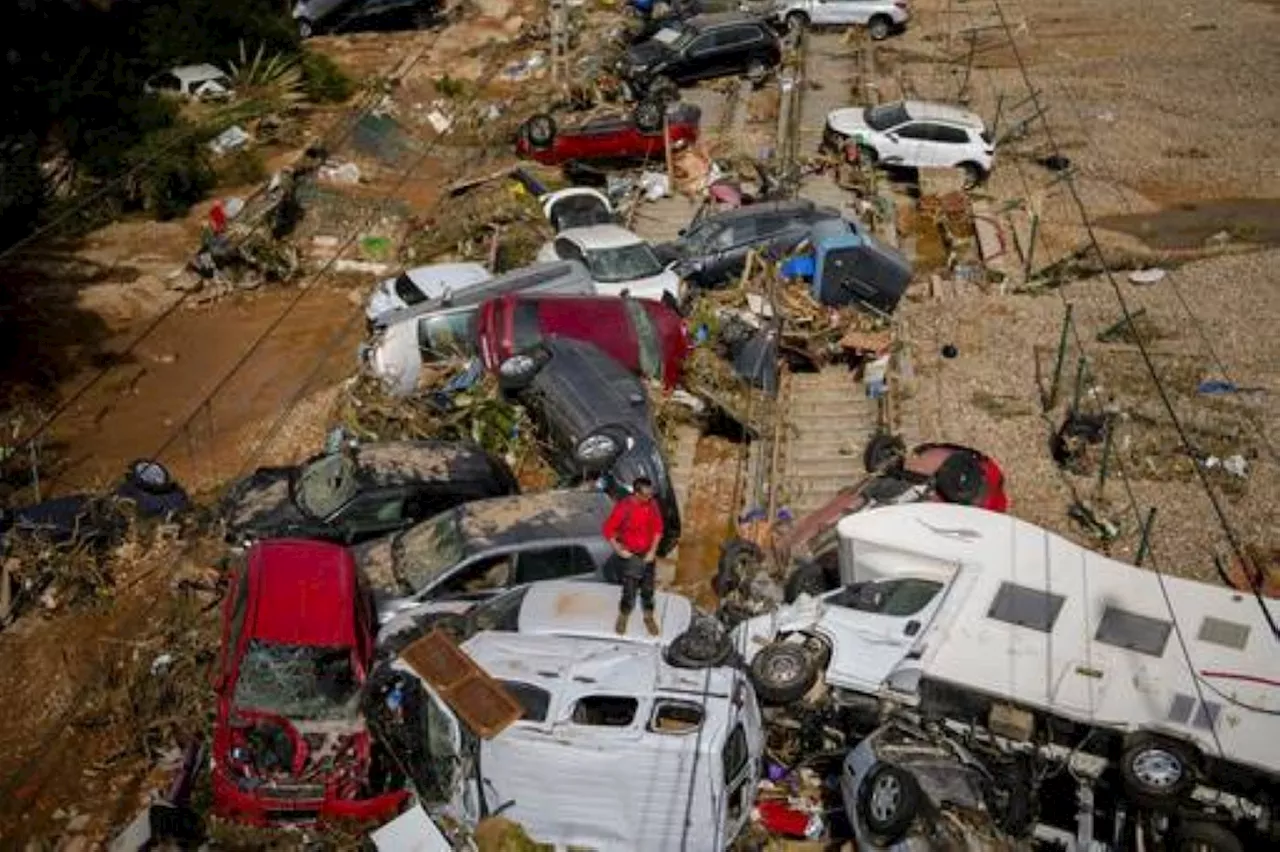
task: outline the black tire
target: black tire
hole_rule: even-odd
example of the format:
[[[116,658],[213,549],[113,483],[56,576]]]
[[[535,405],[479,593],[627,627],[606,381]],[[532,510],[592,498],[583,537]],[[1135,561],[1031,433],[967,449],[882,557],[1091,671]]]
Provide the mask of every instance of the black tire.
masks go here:
[[[681,96],[679,86],[669,77],[661,75],[651,81],[647,90],[647,99],[656,101],[660,103],[671,103],[679,100]]]
[[[763,84],[769,75],[770,67],[764,60],[758,57],[754,57],[747,62],[744,74],[747,80],[755,86]]]
[[[667,663],[678,668],[693,669],[709,668],[723,665],[733,651],[733,643],[727,632],[720,623],[708,618],[704,618],[697,621],[673,640],[666,652]]]
[[[717,594],[722,597],[747,584],[749,576],[754,574],[765,558],[759,547],[753,543],[739,538],[734,538],[725,542],[721,548],[721,553],[718,563],[715,585]]]
[[[809,562],[795,567],[787,579],[784,588],[784,599],[786,603],[793,603],[802,593],[810,595],[815,597],[833,589],[831,582],[822,566],[816,563]]]
[[[507,361],[513,361],[518,358],[528,357],[534,361],[534,368],[515,374],[506,373],[502,368],[507,362],[499,366],[499,389],[505,396],[516,396],[531,384],[541,368],[546,362],[548,356],[544,349],[534,349],[516,353]]]
[[[816,681],[818,673],[816,663],[800,644],[789,642],[775,642],[760,651],[750,664],[750,675],[758,697],[765,705],[786,705],[796,702],[809,692]]]
[[[300,18],[296,21],[299,38],[302,40],[306,40],[312,37],[315,31],[313,22],[306,18]]]
[[[867,27],[869,36],[872,40],[877,41],[883,40],[889,37],[893,31],[893,22],[889,17],[882,15],[876,15],[869,20]]]
[[[610,468],[627,449],[627,435],[624,429],[613,426],[606,426],[595,431],[586,436],[576,445],[571,450],[574,462],[582,471],[591,474],[595,474]],[[610,456],[601,460],[591,460],[581,457],[578,453],[578,446],[589,437],[606,436],[614,442],[616,449]]]
[[[549,147],[553,144],[557,131],[556,123],[551,115],[544,113],[539,113],[529,118],[524,125],[524,133],[531,146],[536,149],[544,149]]]
[[[1127,745],[1121,758],[1120,773],[1128,797],[1140,806],[1156,809],[1169,809],[1175,807],[1195,786],[1196,754],[1192,748],[1176,741],[1152,735],[1138,735]]]
[[[934,486],[937,492],[946,502],[961,505],[973,505],[981,498],[984,487],[984,477],[980,458],[972,451],[956,450],[942,463],[934,477]]]
[[[126,474],[126,481],[142,492],[155,495],[164,495],[172,492],[178,487],[171,474],[165,466],[158,461],[147,459],[137,459],[129,464]]]
[[[905,445],[901,438],[885,432],[876,432],[868,442],[864,450],[863,458],[864,468],[868,473],[877,473],[897,464],[906,454]]]
[[[959,168],[963,174],[964,188],[969,189],[975,188],[983,182],[986,176],[984,171],[978,164],[971,162],[960,163]]]
[[[641,132],[648,133],[662,131],[665,112],[665,106],[661,101],[651,98],[638,103],[633,112],[633,120],[636,126]]]
[[[859,817],[881,845],[890,846],[904,836],[916,818],[921,804],[921,793],[915,778],[910,773],[895,765],[884,763],[876,763],[864,778],[857,793],[856,804]]]
[[[786,29],[791,32],[797,32],[807,28],[810,22],[808,15],[802,12],[791,12],[786,16],[785,21]]]
[[[1234,833],[1219,823],[1199,821],[1192,821],[1181,824],[1172,834],[1172,843],[1169,852],[1244,852],[1244,846]]]

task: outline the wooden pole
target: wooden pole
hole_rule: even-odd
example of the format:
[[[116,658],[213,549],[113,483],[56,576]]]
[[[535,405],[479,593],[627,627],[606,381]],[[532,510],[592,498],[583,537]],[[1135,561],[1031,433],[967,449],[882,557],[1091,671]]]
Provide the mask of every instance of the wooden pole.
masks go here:
[[[665,163],[670,193],[674,194],[675,190],[675,181],[673,161],[673,155],[671,149],[671,143],[669,119],[664,106],[663,125],[663,132]]]
[[[1150,552],[1151,542],[1151,535],[1156,514],[1156,507],[1151,507],[1141,528],[1141,536],[1134,564],[1137,566],[1141,566]]]

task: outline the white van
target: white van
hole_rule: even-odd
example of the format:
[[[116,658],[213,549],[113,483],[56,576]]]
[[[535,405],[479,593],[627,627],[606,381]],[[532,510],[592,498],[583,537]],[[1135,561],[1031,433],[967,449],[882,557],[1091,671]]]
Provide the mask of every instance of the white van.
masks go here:
[[[374,731],[408,773],[421,805],[441,827],[462,837],[484,817],[497,813],[520,824],[534,840],[562,849],[626,852],[727,849],[749,820],[762,770],[764,739],[760,713],[750,681],[734,667],[677,668],[665,662],[663,648],[648,636],[614,636],[617,586],[584,583],[555,583],[554,601],[539,599],[536,634],[489,628],[456,646],[440,647],[442,632],[429,634],[371,677],[367,711]],[[497,719],[500,702],[482,683],[490,678],[519,703],[519,719],[499,730],[477,731]],[[547,620],[559,612],[572,635],[557,635]],[[476,687],[447,688],[464,681]]]
[[[842,588],[745,622],[736,629],[735,642],[749,663],[762,701],[799,698],[823,671],[837,699],[879,708],[908,707],[928,716],[962,720],[1017,719],[1025,737],[1053,735],[1060,747],[1086,752],[1115,763],[1131,802],[1160,808],[1186,799],[1198,785],[1272,808],[1280,778],[1280,642],[1271,625],[1280,621],[1280,604],[1227,588],[1161,575],[1112,560],[1016,518],[969,507],[934,503],[877,508],[840,521]]]

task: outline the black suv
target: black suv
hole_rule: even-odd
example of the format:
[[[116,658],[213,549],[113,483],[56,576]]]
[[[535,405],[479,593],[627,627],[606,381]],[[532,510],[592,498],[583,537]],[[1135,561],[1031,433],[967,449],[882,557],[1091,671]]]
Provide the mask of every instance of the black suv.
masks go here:
[[[697,219],[681,233],[679,239],[658,245],[655,249],[663,263],[678,261],[675,271],[691,285],[707,289],[722,284],[742,272],[749,252],[756,249],[772,259],[780,259],[794,250],[809,237],[813,223],[826,219],[840,219],[840,212],[833,208],[816,206],[812,201],[802,200],[759,203]]]
[[[657,97],[675,97],[677,85],[742,73],[754,83],[761,83],[781,61],[781,46],[776,33],[766,22],[747,14],[732,12],[696,16],[685,21],[676,21],[662,28],[647,40],[629,48],[618,69],[633,97],[647,94]]]
[[[663,449],[655,427],[646,391],[641,381],[594,345],[566,338],[552,338],[505,361],[499,366],[499,382],[504,393],[515,396],[536,418],[554,449],[553,463],[564,475],[581,480],[600,476],[612,497],[624,496],[635,478],[643,476],[652,481],[664,524],[664,535],[658,552],[665,556],[679,539],[681,521]]]

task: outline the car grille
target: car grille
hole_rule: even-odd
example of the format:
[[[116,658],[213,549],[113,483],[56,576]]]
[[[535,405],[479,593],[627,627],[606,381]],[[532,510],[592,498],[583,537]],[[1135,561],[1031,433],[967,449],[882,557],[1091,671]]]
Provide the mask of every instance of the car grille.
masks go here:
[[[321,784],[283,784],[272,786],[266,786],[259,788],[259,794],[265,799],[285,802],[322,800],[325,794],[325,787]]]

